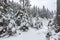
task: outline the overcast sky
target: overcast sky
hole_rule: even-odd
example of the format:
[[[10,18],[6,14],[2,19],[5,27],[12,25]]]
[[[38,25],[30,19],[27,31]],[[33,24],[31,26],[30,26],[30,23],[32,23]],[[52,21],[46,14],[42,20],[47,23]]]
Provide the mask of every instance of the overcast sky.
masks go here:
[[[56,10],[57,5],[56,7],[57,1],[58,0],[30,0],[31,5],[34,6],[34,5],[40,7],[38,8],[42,8],[44,4],[45,8],[48,8],[50,11],[55,10]],[[14,2],[19,2],[19,0],[14,0]]]

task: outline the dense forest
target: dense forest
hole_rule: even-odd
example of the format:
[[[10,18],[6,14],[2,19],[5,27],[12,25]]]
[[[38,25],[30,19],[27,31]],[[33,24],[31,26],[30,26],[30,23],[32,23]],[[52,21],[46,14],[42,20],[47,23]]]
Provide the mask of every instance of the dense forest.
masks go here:
[[[58,33],[60,31],[57,26],[56,21],[56,10],[52,11],[51,12],[48,8],[46,9],[44,5],[41,10],[39,7],[35,6],[31,7],[30,0],[20,0],[19,3],[17,3],[12,0],[13,1],[7,0],[0,0],[0,36],[1,38],[6,36],[7,35],[9,36],[7,37],[13,36],[18,33],[20,36],[21,34],[21,32],[27,32],[31,29],[29,28],[33,29],[32,28],[35,30],[43,29],[44,26],[46,26],[48,31],[46,34],[46,38],[49,40],[50,40],[50,36],[52,36],[51,32],[52,33],[51,31],[54,30],[54,32]],[[19,30],[19,34],[18,32]],[[46,22],[45,23],[45,21],[46,21]]]

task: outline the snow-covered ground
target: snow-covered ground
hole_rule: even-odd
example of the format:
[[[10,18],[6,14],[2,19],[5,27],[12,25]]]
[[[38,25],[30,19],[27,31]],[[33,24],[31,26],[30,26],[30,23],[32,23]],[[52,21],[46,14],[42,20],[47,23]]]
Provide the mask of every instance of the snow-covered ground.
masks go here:
[[[43,29],[36,30],[32,28],[31,29],[30,27],[28,32],[22,32],[22,33],[19,31],[17,31],[21,33],[19,36],[18,33],[14,36],[12,36],[7,38],[3,37],[5,38],[0,38],[0,40],[45,40],[47,38],[45,38],[47,30],[45,27],[47,26],[47,21],[48,20],[43,20],[44,21],[43,24],[44,25],[46,25],[41,28]],[[41,20],[41,21],[42,21],[42,20]]]
[[[42,28],[38,30],[36,29],[34,29],[30,27],[28,32],[22,32],[18,30],[17,31],[17,32],[18,33],[13,36],[7,37],[9,38],[6,37],[0,38],[0,40],[47,40],[46,35],[48,31],[49,31],[47,26],[49,21],[50,20],[45,19],[41,19],[41,20],[43,23],[43,24]],[[50,40],[58,40],[59,36],[59,33],[55,33],[53,29],[51,32],[52,32],[52,37],[51,35]],[[20,33],[22,34],[17,34]]]

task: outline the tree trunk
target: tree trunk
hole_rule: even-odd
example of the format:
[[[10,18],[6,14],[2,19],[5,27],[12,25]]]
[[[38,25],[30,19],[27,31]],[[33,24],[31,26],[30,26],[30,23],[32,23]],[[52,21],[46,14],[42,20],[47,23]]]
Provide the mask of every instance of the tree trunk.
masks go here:
[[[57,19],[57,25],[60,26],[60,0],[57,0],[57,17],[56,15]]]

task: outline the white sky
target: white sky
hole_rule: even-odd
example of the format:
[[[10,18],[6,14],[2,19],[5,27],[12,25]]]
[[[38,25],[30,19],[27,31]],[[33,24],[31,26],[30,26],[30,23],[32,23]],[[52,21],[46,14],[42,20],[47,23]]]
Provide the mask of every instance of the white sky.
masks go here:
[[[57,0],[31,0],[31,3],[33,7],[34,5],[39,7],[42,8],[44,4],[45,8],[48,8],[50,11],[55,10],[56,10],[57,5],[55,4],[57,4]]]
[[[35,6],[34,5],[40,8],[42,8],[44,4],[45,8],[48,8],[50,11],[55,10],[56,10],[57,7],[56,3],[57,5],[57,0],[30,0],[31,6]],[[14,2],[19,2],[19,0],[14,0]]]

